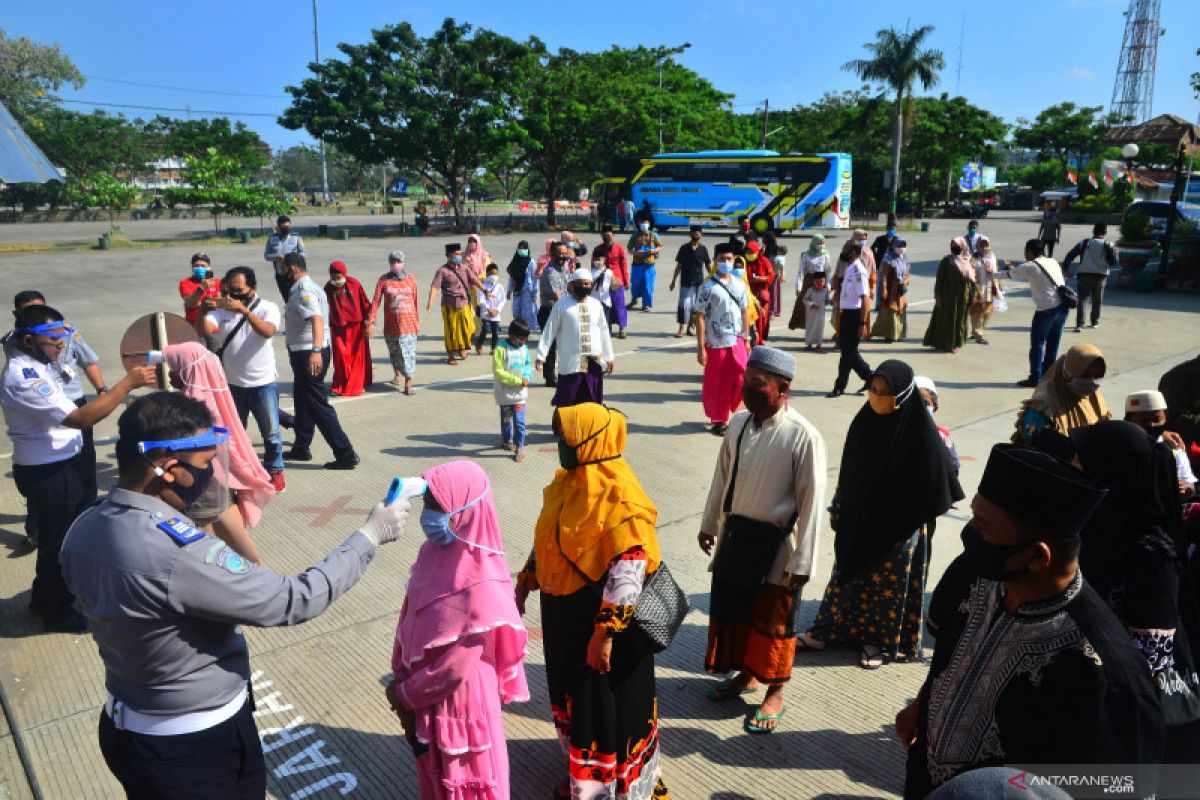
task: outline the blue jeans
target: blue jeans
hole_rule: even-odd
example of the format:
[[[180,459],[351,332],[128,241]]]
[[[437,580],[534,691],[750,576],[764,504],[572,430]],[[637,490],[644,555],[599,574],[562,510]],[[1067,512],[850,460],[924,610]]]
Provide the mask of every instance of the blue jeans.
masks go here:
[[[284,467],[281,429],[279,419],[279,399],[277,383],[273,382],[262,386],[246,388],[230,385],[230,391],[243,427],[252,412],[264,441],[264,465],[269,472],[283,471]]]
[[[475,340],[475,345],[477,349],[482,348],[484,342],[490,335],[491,339],[491,349],[494,351],[497,346],[500,328],[500,324],[499,319],[492,320],[479,318],[480,327]]]
[[[1066,306],[1061,305],[1055,308],[1035,312],[1031,326],[1030,348],[1029,352],[1030,378],[1038,382],[1056,360],[1062,331],[1070,310]]]
[[[501,439],[506,443],[512,443],[519,448],[524,448],[526,439],[525,404],[500,406]]]

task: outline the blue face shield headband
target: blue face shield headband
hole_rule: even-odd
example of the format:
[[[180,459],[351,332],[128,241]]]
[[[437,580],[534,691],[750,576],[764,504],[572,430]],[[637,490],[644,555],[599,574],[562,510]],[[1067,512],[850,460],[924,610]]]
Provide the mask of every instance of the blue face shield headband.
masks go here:
[[[76,329],[60,320],[48,322],[33,326],[16,328],[14,332],[19,335],[29,334],[43,336],[54,339],[61,339],[70,338],[74,334]]]
[[[230,436],[228,429],[218,426],[214,426],[209,430],[193,436],[167,440],[143,441],[138,443],[138,452],[143,454],[151,450],[162,449],[173,451],[197,450],[216,446],[227,441]]]

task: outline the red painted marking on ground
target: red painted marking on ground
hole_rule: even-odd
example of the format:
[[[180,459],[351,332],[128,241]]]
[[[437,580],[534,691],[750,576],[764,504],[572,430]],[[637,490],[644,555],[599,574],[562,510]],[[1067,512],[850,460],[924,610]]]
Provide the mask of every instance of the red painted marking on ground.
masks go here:
[[[318,528],[328,526],[338,515],[346,515],[362,517],[369,513],[370,509],[347,508],[346,504],[353,499],[349,496],[338,496],[326,507],[294,507],[292,511],[302,514],[310,514],[315,515],[313,520],[309,523],[309,527]]]

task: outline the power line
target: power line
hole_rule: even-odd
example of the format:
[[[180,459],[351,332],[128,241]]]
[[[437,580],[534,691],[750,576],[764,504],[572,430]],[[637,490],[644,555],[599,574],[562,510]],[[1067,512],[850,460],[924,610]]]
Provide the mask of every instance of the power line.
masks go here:
[[[102,81],[134,86],[184,92],[239,97],[251,97],[277,99],[288,96],[284,94],[274,94],[250,93],[200,89],[195,89],[131,81],[91,75],[86,75],[86,79]]]
[[[139,105],[104,102],[85,100],[60,99],[59,102],[93,106],[174,112],[188,114],[207,114],[225,116],[260,117],[278,118],[279,114],[275,113],[228,111],[209,110],[192,108],[175,108]]]

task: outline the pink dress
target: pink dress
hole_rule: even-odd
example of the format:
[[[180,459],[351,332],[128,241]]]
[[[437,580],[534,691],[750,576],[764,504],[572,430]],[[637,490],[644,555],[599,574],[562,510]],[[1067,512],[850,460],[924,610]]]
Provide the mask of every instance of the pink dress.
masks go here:
[[[523,667],[527,638],[514,598],[514,589],[504,556],[490,485],[482,468],[470,461],[456,461],[436,467],[424,475],[435,498],[445,510],[462,509],[451,516],[451,528],[457,539],[447,546],[424,542],[412,570],[423,578],[411,583],[399,619],[392,660],[396,695],[402,704],[415,712],[415,737],[429,749],[416,759],[421,800],[510,800],[508,757],[500,703],[526,701],[529,695]]]

